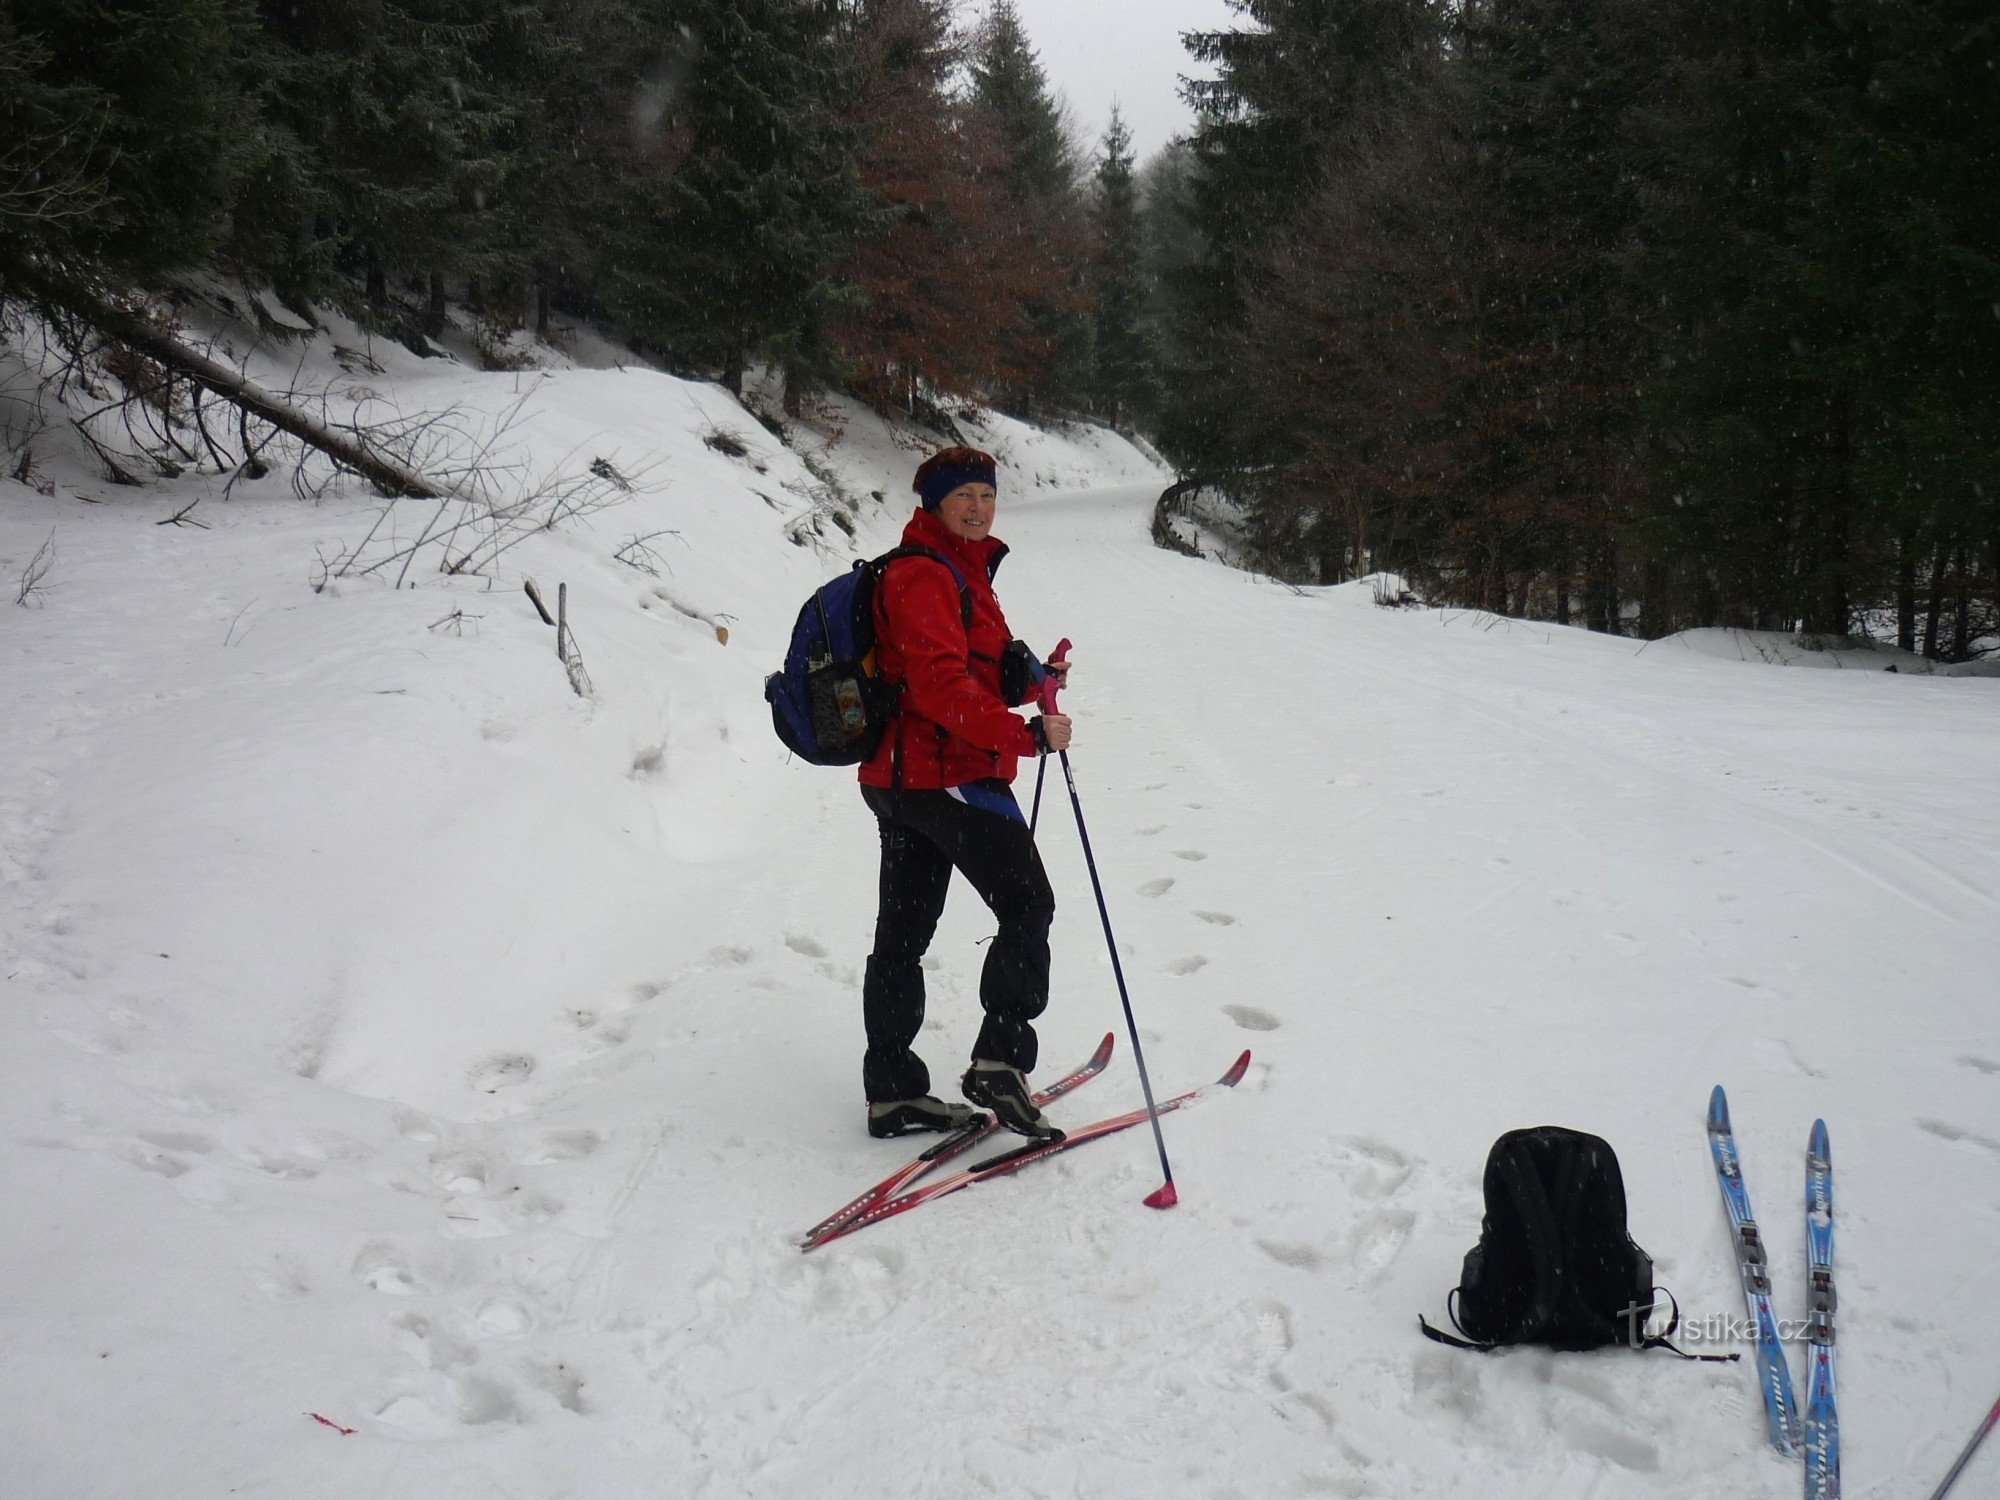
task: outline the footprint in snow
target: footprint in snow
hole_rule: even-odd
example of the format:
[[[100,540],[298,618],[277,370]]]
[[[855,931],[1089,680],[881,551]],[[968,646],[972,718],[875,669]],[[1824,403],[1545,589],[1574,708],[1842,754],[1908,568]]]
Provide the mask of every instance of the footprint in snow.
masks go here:
[[[284,1181],[308,1181],[318,1177],[321,1167],[316,1163],[296,1157],[247,1150],[239,1153],[242,1160],[257,1171]]]
[[[595,1131],[581,1128],[554,1132],[545,1137],[541,1143],[523,1156],[521,1164],[529,1166],[546,1165],[585,1158],[597,1151],[603,1145],[604,1137]]]
[[[405,1138],[420,1142],[436,1142],[439,1138],[438,1126],[427,1117],[413,1110],[405,1109],[396,1113],[395,1122],[399,1131]]]
[[[1277,1263],[1297,1270],[1316,1271],[1322,1264],[1325,1258],[1320,1251],[1308,1244],[1263,1240],[1254,1241],[1257,1248]]]
[[[1282,1023],[1279,1018],[1266,1011],[1246,1005],[1226,1005],[1220,1008],[1236,1024],[1244,1029],[1261,1032],[1269,1032],[1278,1029]]]
[[[1198,955],[1190,955],[1169,962],[1166,966],[1167,972],[1179,976],[1186,976],[1197,972],[1208,964],[1208,958]]]
[[[509,1236],[529,1227],[556,1219],[564,1210],[563,1202],[544,1192],[522,1192],[518,1187],[501,1196],[474,1195],[455,1197],[445,1204],[440,1235],[455,1239],[491,1239]]]
[[[442,1441],[463,1436],[464,1428],[523,1420],[512,1394],[492,1380],[473,1376],[454,1376],[433,1370],[414,1382],[419,1388],[389,1398],[374,1413],[375,1420],[393,1436],[414,1440]]]
[[[442,1190],[453,1195],[476,1194],[486,1192],[490,1167],[484,1159],[469,1151],[451,1150],[434,1154],[430,1163],[431,1179]]]
[[[577,1007],[566,1012],[568,1019],[578,1032],[583,1034],[585,1050],[591,1053],[602,1052],[620,1045],[629,1039],[632,1024],[630,1018],[624,1015],[605,1016],[594,1010]]]
[[[1152,837],[1164,831],[1166,826],[1157,824],[1133,830],[1136,837]]]
[[[540,1362],[528,1367],[528,1380],[564,1409],[579,1415],[588,1415],[592,1409],[583,1395],[585,1382],[581,1373],[565,1363]]]
[[[1960,1056],[1956,1060],[1960,1065],[1988,1075],[2000,1075],[2000,1062],[1968,1054]]]
[[[1330,1164],[1356,1198],[1385,1199],[1398,1192],[1414,1172],[1414,1163],[1410,1157],[1383,1142],[1357,1137],[1348,1137],[1337,1142]]]
[[[169,1179],[181,1177],[191,1170],[191,1164],[178,1155],[136,1140],[115,1153],[128,1163],[141,1169]]]
[[[469,1071],[468,1080],[472,1088],[489,1093],[496,1093],[503,1089],[525,1082],[534,1072],[537,1060],[531,1055],[519,1053],[504,1053],[491,1056],[474,1065]]]
[[[1185,861],[1194,862],[1204,861],[1208,856],[1204,851],[1190,849],[1172,851],[1176,857]]]
[[[1232,915],[1227,913],[1212,911],[1197,911],[1193,913],[1199,920],[1212,925],[1227,926],[1234,925],[1238,919]]]
[[[1959,1126],[1933,1119],[1919,1119],[1916,1123],[1920,1129],[1940,1139],[1954,1143],[1964,1143],[1978,1147],[2000,1156],[2000,1141]]]
[[[1372,1279],[1385,1270],[1401,1252],[1415,1225],[1415,1215],[1407,1210],[1382,1209],[1367,1215],[1355,1226],[1348,1247],[1348,1257],[1364,1279]]]
[[[1174,877],[1164,877],[1148,881],[1138,887],[1138,893],[1144,896],[1157,897],[1165,894],[1172,889],[1175,883]]]
[[[784,945],[794,952],[811,959],[826,959],[830,953],[823,944],[808,936],[787,933],[783,939]]]
[[[375,1243],[363,1248],[351,1265],[355,1278],[373,1290],[386,1295],[407,1296],[414,1295],[424,1290],[406,1256],[394,1246],[384,1243]]]
[[[165,1151],[196,1154],[206,1154],[214,1149],[215,1143],[211,1138],[195,1133],[171,1131],[148,1131],[137,1134],[140,1140]]]
[[[480,1307],[473,1319],[473,1329],[482,1339],[509,1340],[522,1337],[532,1329],[534,1320],[529,1308],[522,1302],[510,1297],[500,1297],[491,1300]]]

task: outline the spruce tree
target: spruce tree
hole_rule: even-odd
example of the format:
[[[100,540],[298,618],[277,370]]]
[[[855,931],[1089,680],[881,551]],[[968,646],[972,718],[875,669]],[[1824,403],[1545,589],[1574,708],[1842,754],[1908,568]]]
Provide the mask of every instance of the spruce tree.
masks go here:
[[[1025,308],[1026,336],[1009,361],[1034,372],[1023,384],[994,394],[1026,414],[1075,412],[1089,403],[1094,331],[1086,291],[1088,210],[1081,191],[1079,158],[1070,143],[1064,118],[1012,1],[998,0],[975,34],[971,55],[970,127],[989,144],[998,165],[998,184],[1007,210],[1018,217],[1034,247],[1033,291]]]
[[[674,30],[639,114],[641,172],[617,184],[616,230],[599,249],[598,274],[607,308],[638,337],[692,367],[720,368],[725,384],[739,393],[751,357],[770,356],[803,381],[836,374],[828,329],[844,298],[832,277],[837,262],[869,221],[870,207],[855,174],[856,132],[834,116],[843,89],[833,31],[838,13],[827,0],[670,0]]]
[[[1276,247],[1319,185],[1325,144],[1370,94],[1393,90],[1437,44],[1440,8],[1424,0],[1229,0],[1248,27],[1188,34],[1185,40],[1194,59],[1217,70],[1214,76],[1189,81],[1185,93],[1196,114],[1190,212],[1206,248],[1204,258],[1168,279],[1176,364],[1169,374],[1159,434],[1163,448],[1186,471],[1216,478],[1246,474],[1269,463],[1285,446],[1283,419],[1249,401],[1237,360],[1249,298],[1256,290],[1252,259]]]
[[[257,51],[250,61],[258,85],[258,156],[238,203],[232,249],[240,264],[264,272],[295,302],[323,296],[390,327],[403,322],[390,304],[393,283],[466,269],[477,262],[481,194],[499,175],[490,158],[511,103],[487,86],[475,56],[497,18],[480,0],[320,0],[309,6],[286,0],[261,0]]]
[[[231,53],[248,17],[238,0],[0,0],[0,253],[34,261],[43,275],[105,276],[154,286],[203,263],[226,229],[228,210],[244,160],[245,107]]]
[[[1970,600],[1991,533],[2000,321],[1989,314],[2000,288],[2000,230],[1990,209],[1996,189],[1995,86],[1975,57],[1992,19],[1955,0],[1800,8],[1767,0],[1727,7],[1688,0],[1681,11],[1689,46],[1660,144],[1673,169],[1649,216],[1649,254],[1641,265],[1660,299],[1659,337],[1669,361],[1651,387],[1658,422],[1676,437],[1669,474],[1675,501],[1650,519],[1662,555],[1673,560],[1679,612],[1687,618],[1841,633],[1862,607],[1895,597],[1902,637],[1915,643],[1915,591],[1931,594],[1923,645],[1934,648],[1940,599]]]
[[[1130,133],[1114,103],[1095,173],[1092,291],[1095,310],[1095,367],[1092,394],[1095,410],[1118,427],[1128,424],[1150,412],[1154,393],[1153,354],[1145,329],[1146,267]]]
[[[839,274],[855,293],[833,328],[836,347],[851,368],[851,388],[880,410],[896,406],[919,414],[950,398],[976,398],[1027,384],[1036,371],[1015,361],[1029,334],[1025,321],[1038,255],[1021,218],[992,186],[999,162],[988,160],[959,118],[954,82],[964,54],[952,24],[950,0],[862,0],[843,32],[843,55],[850,82],[847,113],[862,135],[859,176],[879,214],[870,229],[852,245]]]

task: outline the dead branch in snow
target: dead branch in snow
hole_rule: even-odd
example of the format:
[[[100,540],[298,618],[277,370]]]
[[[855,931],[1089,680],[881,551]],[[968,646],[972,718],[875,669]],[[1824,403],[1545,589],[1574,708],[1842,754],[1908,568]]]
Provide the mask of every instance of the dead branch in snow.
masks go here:
[[[579,697],[590,698],[593,686],[585,669],[568,624],[567,603],[567,583],[560,583],[557,617],[557,650],[573,690]]]
[[[15,603],[26,607],[34,596],[47,588],[46,579],[56,557],[55,534],[53,530],[31,559],[21,577]]]
[[[50,395],[115,483],[140,485],[143,464],[166,478],[209,467],[228,476],[225,499],[239,479],[259,479],[270,471],[264,455],[274,441],[298,455],[289,482],[300,499],[322,500],[343,474],[359,474],[388,499],[359,542],[320,559],[319,591],[336,579],[370,577],[411,587],[420,573],[485,574],[522,541],[642,492],[647,475],[601,454],[572,469],[573,453],[553,470],[532,465],[518,436],[532,389],[493,415],[461,407],[405,413],[365,387],[345,386],[338,413],[333,391],[301,391],[299,373],[282,392],[264,388],[228,362],[219,348],[199,348],[144,304],[7,263],[5,270],[35,316],[25,321],[42,336]],[[218,398],[236,410],[235,435],[214,415]],[[192,526],[189,504],[167,521]],[[431,503],[413,516],[407,508],[411,498]]]
[[[69,314],[103,339],[124,347],[113,361],[142,377],[137,391],[126,381],[126,395],[118,403],[128,424],[133,420],[133,400],[143,409],[149,404],[165,418],[172,414],[170,383],[174,376],[204,388],[369,480],[383,495],[444,498],[448,489],[406,461],[393,444],[370,430],[340,426],[266,390],[207,352],[185,345],[171,327],[162,327],[140,306],[123,304],[104,292],[43,271],[37,266],[10,259],[5,268],[10,281],[27,289],[44,306]],[[59,330],[68,346],[80,354],[91,342],[80,329]],[[147,360],[163,374],[157,382],[145,379]],[[177,438],[155,426],[155,433],[180,448]]]
[[[680,532],[672,529],[664,529],[649,533],[635,536],[613,552],[613,559],[656,578],[672,570],[657,551],[647,544],[661,536],[671,536],[684,541]]]

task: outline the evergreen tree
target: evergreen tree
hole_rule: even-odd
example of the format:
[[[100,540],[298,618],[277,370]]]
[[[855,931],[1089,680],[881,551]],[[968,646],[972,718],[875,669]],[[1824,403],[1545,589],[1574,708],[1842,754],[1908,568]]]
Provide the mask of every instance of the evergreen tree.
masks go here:
[[[1195,168],[1192,144],[1183,137],[1164,145],[1138,170],[1137,183],[1143,251],[1149,279],[1154,283],[1155,302],[1159,286],[1174,274],[1200,261],[1205,253],[1205,240],[1193,220],[1192,187]],[[1157,306],[1150,313],[1157,320]]]
[[[488,87],[475,55],[496,24],[496,12],[476,0],[320,0],[309,7],[286,0],[260,0],[261,25],[249,63],[257,86],[257,159],[237,203],[232,251],[240,264],[267,275],[296,305],[320,297],[346,304],[359,315],[396,323],[389,296],[394,278],[419,280],[477,265],[481,194],[500,174],[491,157],[514,103]],[[349,290],[358,280],[366,298],[358,303]]]
[[[1089,400],[1093,326],[1087,299],[1088,209],[1081,190],[1078,154],[1070,144],[1064,118],[1011,0],[998,0],[975,34],[970,59],[971,87],[968,123],[976,142],[992,155],[1007,210],[1017,216],[1034,246],[1032,278],[1036,288],[1025,309],[1026,336],[1010,356],[1011,364],[1035,372],[1022,385],[994,393],[1027,413],[1080,411]]]
[[[598,264],[605,304],[636,336],[689,364],[721,369],[725,384],[740,393],[747,361],[768,354],[801,379],[825,379],[835,372],[829,328],[843,300],[832,271],[870,215],[854,170],[855,130],[834,118],[842,87],[834,41],[835,9],[823,0],[670,0],[675,29],[639,113],[643,173],[618,184],[617,232],[602,246]]]
[[[1249,296],[1256,290],[1249,261],[1277,246],[1318,185],[1325,144],[1367,96],[1396,87],[1437,46],[1441,7],[1426,0],[1230,0],[1231,8],[1251,23],[1248,28],[1187,34],[1186,42],[1195,61],[1216,68],[1216,77],[1189,81],[1185,94],[1196,113],[1191,211],[1206,250],[1203,260],[1168,280],[1176,359],[1161,420],[1161,444],[1184,470],[1213,477],[1246,473],[1268,463],[1284,446],[1282,418],[1248,402],[1237,361]]]
[[[1993,525],[1990,495],[2000,453],[1993,401],[2000,376],[2000,230],[1990,209],[1996,189],[1995,82],[1972,58],[1991,37],[1991,17],[1962,2],[1795,7],[1766,0],[1725,8],[1687,0],[1682,22],[1691,41],[1661,145],[1674,167],[1653,207],[1645,271],[1663,300],[1659,337],[1670,362],[1653,385],[1657,421],[1677,439],[1668,454],[1674,500],[1650,520],[1657,552],[1673,566],[1676,617],[1841,633],[1860,606],[1895,595],[1901,636],[1914,644],[1916,586],[1929,584],[1924,649],[1941,654],[1939,612],[1948,594],[1965,616]]]
[[[1130,134],[1115,104],[1095,172],[1093,291],[1095,311],[1095,377],[1092,394],[1095,411],[1120,427],[1149,412],[1154,394],[1154,358],[1145,327],[1146,274],[1138,195]]]
[[[1575,600],[1592,628],[1615,632],[1621,628],[1621,543],[1642,491],[1636,399],[1637,376],[1650,356],[1617,270],[1633,247],[1640,188],[1651,170],[1634,129],[1666,60],[1651,5],[1640,0],[1474,0],[1457,11],[1454,55],[1495,244],[1494,271],[1479,321],[1482,364],[1461,397],[1466,415],[1486,436],[1488,453],[1476,494],[1486,511],[1482,601],[1537,608],[1566,623]]]
[[[973,100],[997,136],[1002,150],[1001,176],[1018,203],[1056,205],[1064,203],[1076,190],[1079,168],[1060,108],[1050,92],[1046,76],[1012,0],[997,0],[976,33],[970,64]]]
[[[230,55],[235,35],[248,19],[238,0],[0,0],[0,254],[33,260],[44,275],[104,276],[154,285],[203,263],[225,231],[230,200],[243,163],[244,105]]]
[[[851,367],[854,389],[881,410],[898,405],[917,411],[936,398],[971,397],[1026,385],[1037,371],[1015,360],[1030,337],[1025,310],[1036,291],[1037,252],[1021,218],[990,184],[999,164],[978,153],[973,136],[961,128],[952,84],[964,55],[953,31],[950,0],[861,0],[844,33],[843,46],[850,80],[849,115],[864,137],[858,173],[881,215],[873,230],[854,243],[840,273],[857,295],[834,326],[835,345]]]

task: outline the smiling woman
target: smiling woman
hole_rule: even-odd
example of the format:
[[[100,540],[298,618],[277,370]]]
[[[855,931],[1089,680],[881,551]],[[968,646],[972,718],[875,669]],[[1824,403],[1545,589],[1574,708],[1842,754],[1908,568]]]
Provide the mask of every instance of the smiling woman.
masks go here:
[[[863,1068],[871,1135],[957,1129],[972,1117],[969,1108],[932,1097],[928,1068],[912,1049],[926,1008],[922,960],[936,927],[954,867],[973,885],[999,922],[981,977],[980,996],[985,1015],[962,1086],[967,1099],[992,1109],[1003,1124],[1027,1136],[1056,1136],[1033,1103],[1024,1077],[1038,1059],[1034,1022],[1047,1004],[1054,897],[1030,832],[1010,789],[1019,759],[1068,746],[1070,721],[1053,713],[1026,724],[1010,710],[1029,701],[1048,672],[1010,632],[991,583],[1007,548],[991,535],[997,506],[996,461],[981,450],[954,446],[934,455],[918,469],[913,485],[922,502],[903,533],[903,554],[885,568],[874,601],[879,673],[901,690],[898,708],[879,749],[859,770],[863,798],[878,820],[881,852],[878,919],[862,992],[867,1045]]]

